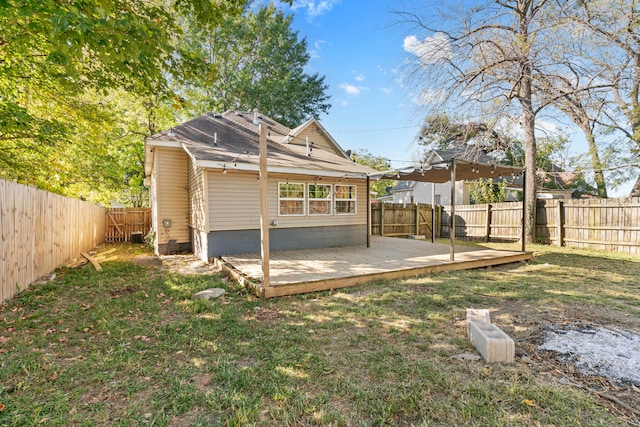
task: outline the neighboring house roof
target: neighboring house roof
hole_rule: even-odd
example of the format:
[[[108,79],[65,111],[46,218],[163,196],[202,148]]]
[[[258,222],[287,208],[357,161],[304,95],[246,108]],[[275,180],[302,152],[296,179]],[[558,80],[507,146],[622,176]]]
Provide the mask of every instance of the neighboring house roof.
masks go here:
[[[198,167],[228,170],[259,171],[259,127],[254,124],[254,113],[228,111],[221,114],[211,112],[165,131],[149,137],[146,141],[147,151],[152,150],[153,146],[183,148],[196,163]],[[267,128],[267,155],[269,172],[309,174],[316,174],[321,176],[352,177],[363,178],[375,170],[353,162],[325,130],[325,137],[345,155],[318,149],[309,153],[305,146],[285,143],[293,135],[300,134],[304,128],[312,125],[319,126],[318,121],[310,120],[300,127],[293,130],[264,115],[259,115],[258,120]],[[151,156],[145,156],[145,171],[148,176],[151,172]]]
[[[404,191],[411,191],[414,189],[416,182],[414,181],[408,180],[406,181],[401,181],[394,187],[389,190],[390,193],[392,193]]]
[[[639,177],[636,182],[630,193],[630,197],[640,197],[640,177]]]
[[[472,146],[466,145],[461,145],[451,149],[446,150],[434,149],[427,156],[428,163],[445,162],[451,161],[453,159],[461,160],[469,162],[474,162],[488,164],[494,164],[498,163],[495,159],[482,151]]]

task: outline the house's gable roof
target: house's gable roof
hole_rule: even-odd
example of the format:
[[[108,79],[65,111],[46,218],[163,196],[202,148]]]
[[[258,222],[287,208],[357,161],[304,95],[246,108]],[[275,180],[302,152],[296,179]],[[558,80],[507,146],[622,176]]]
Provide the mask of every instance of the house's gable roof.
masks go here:
[[[321,138],[320,144],[337,154],[349,160],[349,156],[320,123],[317,119],[313,118],[290,131],[288,135],[284,139],[282,143],[300,145],[306,145],[306,141],[304,135],[310,133],[316,138]],[[312,144],[315,141],[311,141]]]
[[[259,128],[254,123],[254,114],[229,111],[221,114],[209,113],[148,138],[146,142],[148,151],[154,146],[164,146],[181,147],[189,154],[199,167],[226,170],[234,170],[255,171],[259,170]],[[309,156],[306,147],[283,143],[292,130],[262,114],[257,119],[267,128],[267,151],[268,167],[270,172],[313,174],[324,176],[366,177],[374,169],[355,163],[346,157],[316,148]]]

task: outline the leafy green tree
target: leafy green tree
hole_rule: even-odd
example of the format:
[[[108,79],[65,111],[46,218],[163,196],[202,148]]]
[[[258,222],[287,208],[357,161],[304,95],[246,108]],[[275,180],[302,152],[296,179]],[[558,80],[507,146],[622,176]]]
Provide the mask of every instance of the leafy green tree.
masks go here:
[[[309,75],[303,71],[310,57],[305,39],[299,40],[297,33],[291,29],[292,16],[286,16],[271,4],[259,8],[257,12],[247,11],[244,15],[231,17],[216,27],[202,27],[187,21],[187,36],[181,45],[181,52],[186,61],[196,62],[190,69],[196,72],[187,75],[179,82],[180,90],[190,107],[190,115],[197,115],[208,111],[243,110],[256,109],[290,127],[294,127],[306,120],[326,112],[330,107],[324,79],[317,74]]]
[[[177,72],[188,74],[190,63],[176,53],[176,43],[183,38],[182,28],[176,24],[176,15],[182,13],[201,25],[218,25],[227,13],[241,13],[247,0],[214,1],[194,0],[177,0],[173,2],[122,0],[88,0],[80,2],[65,0],[0,0],[0,149],[0,176],[60,193],[106,203],[114,198],[137,204],[144,199],[142,183],[143,138],[154,132],[157,124],[173,123],[178,117],[178,111],[170,108],[178,99],[172,92],[168,82],[178,78]]]
[[[365,149],[359,149],[351,153],[351,157],[353,161],[359,164],[370,167],[378,171],[385,171],[390,169],[390,160],[382,156],[378,156],[371,153]],[[387,188],[394,187],[398,182],[394,180],[375,180],[371,182],[371,189],[379,196],[388,194]]]
[[[470,195],[471,203],[474,204],[500,203],[506,201],[507,191],[507,182],[503,180],[499,181],[487,180],[476,180],[471,183],[470,190]]]

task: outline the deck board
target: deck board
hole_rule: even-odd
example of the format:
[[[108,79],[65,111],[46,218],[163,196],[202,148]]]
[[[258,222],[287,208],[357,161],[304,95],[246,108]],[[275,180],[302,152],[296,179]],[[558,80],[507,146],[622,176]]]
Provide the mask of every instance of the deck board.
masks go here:
[[[270,275],[271,289],[266,289],[265,296],[284,295],[350,286],[372,280],[405,277],[433,272],[456,270],[502,264],[531,259],[533,255],[529,252],[505,251],[466,246],[456,246],[455,262],[450,261],[449,245],[417,240],[372,236],[370,248],[360,246],[280,251],[272,251],[270,255]],[[225,255],[222,260],[259,287],[262,277],[260,253]]]

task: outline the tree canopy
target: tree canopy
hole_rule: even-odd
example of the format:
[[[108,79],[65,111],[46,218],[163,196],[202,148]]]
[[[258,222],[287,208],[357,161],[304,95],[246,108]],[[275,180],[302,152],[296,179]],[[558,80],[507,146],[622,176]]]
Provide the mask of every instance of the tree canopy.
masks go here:
[[[305,74],[304,67],[309,59],[306,42],[290,29],[291,18],[269,5],[254,12],[248,11],[246,0],[184,0],[139,2],[134,0],[87,0],[80,2],[64,0],[0,0],[0,106],[0,178],[11,179],[62,194],[107,204],[114,201],[130,205],[144,205],[147,201],[143,180],[143,141],[146,136],[211,109],[257,109],[289,125],[297,125],[304,119],[326,112],[330,107],[323,76]]]

